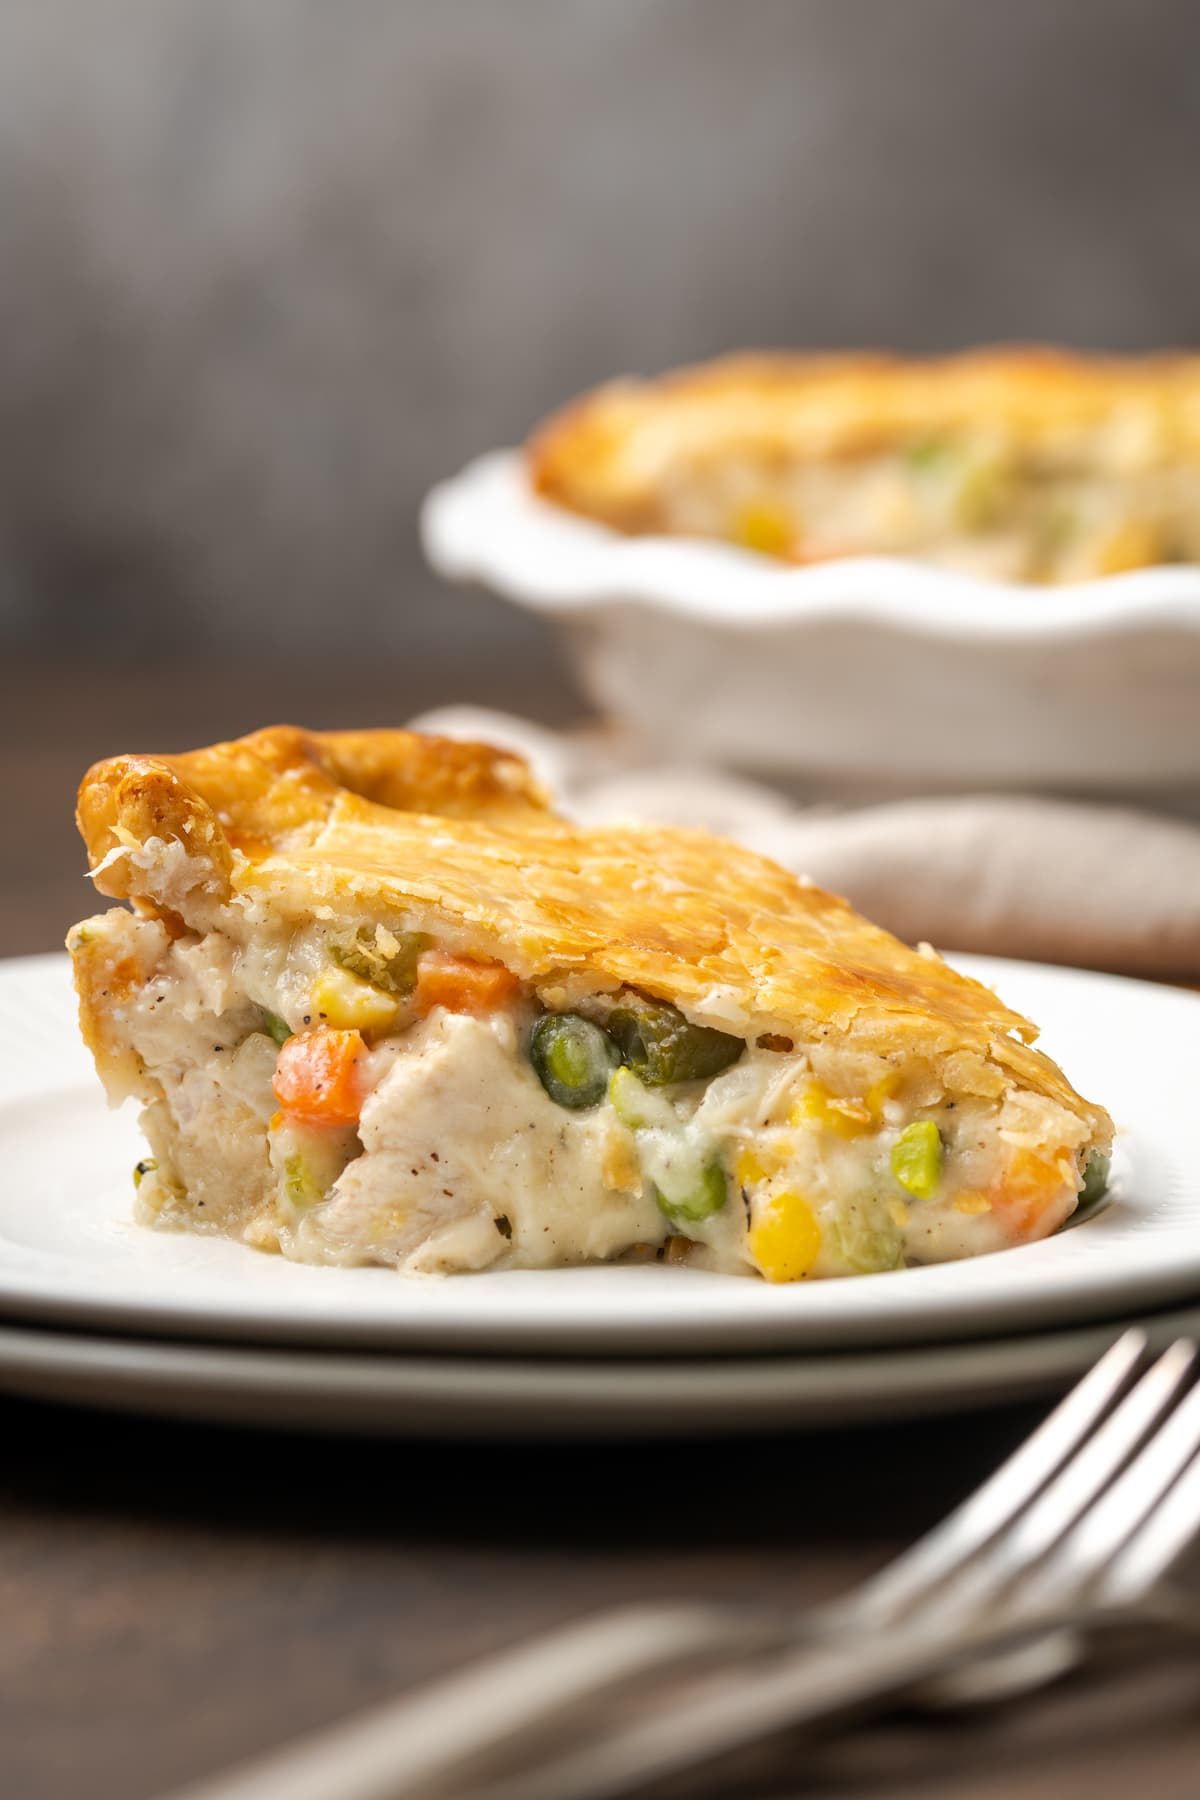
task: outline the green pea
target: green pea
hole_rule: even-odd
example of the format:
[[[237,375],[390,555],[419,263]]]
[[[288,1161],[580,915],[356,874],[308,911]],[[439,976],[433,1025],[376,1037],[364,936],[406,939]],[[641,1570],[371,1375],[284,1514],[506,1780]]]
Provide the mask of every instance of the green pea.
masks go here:
[[[745,1049],[744,1040],[711,1027],[693,1025],[674,1005],[633,994],[625,996],[607,1017],[607,1029],[620,1050],[623,1062],[634,1070],[645,1086],[656,1087],[678,1082],[711,1078],[735,1062]]]
[[[422,951],[429,947],[430,940],[426,934],[415,932],[392,933],[397,944],[397,950],[386,952],[380,949],[371,935],[361,930],[351,942],[331,944],[329,953],[335,962],[350,973],[396,997],[402,998],[410,994],[416,984],[418,959]]]
[[[529,1048],[530,1061],[548,1095],[557,1104],[572,1111],[595,1107],[606,1095],[610,1073],[619,1061],[617,1049],[601,1027],[579,1014],[545,1014],[533,1027]]]
[[[1101,1199],[1108,1189],[1110,1173],[1110,1158],[1099,1150],[1091,1150],[1084,1170],[1083,1183],[1077,1204],[1081,1208],[1093,1205]]]
[[[890,1164],[893,1176],[904,1189],[918,1199],[930,1199],[935,1192],[941,1177],[944,1155],[942,1141],[937,1127],[930,1119],[909,1124],[901,1133],[891,1152]]]
[[[724,1168],[719,1160],[712,1160],[696,1171],[691,1183],[668,1198],[657,1186],[652,1186],[655,1201],[665,1216],[673,1221],[699,1222],[717,1213],[726,1204],[727,1184]]]
[[[263,1031],[273,1039],[277,1045],[282,1046],[292,1034],[290,1027],[281,1016],[267,1009],[263,1009]]]
[[[135,1190],[139,1188],[145,1176],[157,1170],[158,1165],[156,1159],[150,1157],[140,1160],[135,1166],[133,1172],[133,1183]]]
[[[911,469],[920,473],[934,471],[944,467],[953,460],[955,453],[953,447],[944,439],[926,436],[911,443],[904,452],[906,462]]]

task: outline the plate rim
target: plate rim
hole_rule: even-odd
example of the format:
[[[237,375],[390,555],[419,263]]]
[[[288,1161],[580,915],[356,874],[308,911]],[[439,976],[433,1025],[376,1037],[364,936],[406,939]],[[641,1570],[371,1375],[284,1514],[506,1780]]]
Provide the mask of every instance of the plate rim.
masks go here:
[[[1125,1329],[1141,1328],[1153,1350],[1180,1336],[1200,1336],[1200,1300],[1188,1305],[1061,1330],[880,1351],[634,1362],[419,1356],[188,1342],[0,1324],[0,1394],[45,1402],[213,1423],[405,1436],[507,1438],[546,1434],[561,1440],[652,1435],[721,1436],[806,1428],[855,1427],[978,1406],[1012,1404],[1058,1392],[1081,1374]]]

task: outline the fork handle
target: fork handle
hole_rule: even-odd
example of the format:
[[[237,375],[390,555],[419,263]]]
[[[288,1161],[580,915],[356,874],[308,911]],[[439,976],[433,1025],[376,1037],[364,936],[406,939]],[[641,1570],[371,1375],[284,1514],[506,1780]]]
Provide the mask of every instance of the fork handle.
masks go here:
[[[480,1780],[437,1790],[449,1800],[607,1800],[662,1777],[702,1765],[782,1729],[832,1722],[870,1708],[978,1659],[1065,1628],[1080,1629],[1129,1621],[1132,1613],[1076,1608],[1074,1612],[1014,1622],[1010,1619],[966,1633],[935,1636],[910,1626],[873,1641],[830,1644],[773,1656],[769,1666],[757,1670],[742,1668],[718,1690],[669,1704],[664,1712],[604,1736],[553,1760],[523,1766],[519,1774],[496,1781]]]
[[[740,1616],[705,1606],[665,1604],[617,1608],[550,1631],[427,1686],[287,1744],[279,1750],[160,1797],[164,1800],[339,1800],[425,1800],[463,1764],[498,1752],[509,1753],[559,1716],[635,1677],[666,1675],[717,1649],[731,1655],[759,1652],[784,1640],[784,1625],[749,1613]]]

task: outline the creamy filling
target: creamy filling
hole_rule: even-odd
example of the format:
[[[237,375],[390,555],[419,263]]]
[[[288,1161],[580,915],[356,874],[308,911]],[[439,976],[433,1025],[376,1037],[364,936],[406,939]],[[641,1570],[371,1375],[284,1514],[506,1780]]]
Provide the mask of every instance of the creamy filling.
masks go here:
[[[1161,563],[1200,562],[1200,472],[1152,460],[1108,467],[1075,462],[1030,461],[987,439],[930,438],[896,451],[838,461],[766,464],[729,457],[682,465],[665,474],[659,499],[661,530],[727,539],[784,559],[806,562],[854,554],[906,555],[999,579],[1070,582]]]
[[[655,1084],[614,1058],[589,1104],[560,1103],[530,1057],[541,1002],[513,982],[500,1003],[481,1013],[436,1003],[421,1017],[399,978],[429,939],[407,936],[401,923],[352,929],[334,920],[241,944],[221,931],[172,937],[164,925],[117,910],[78,927],[76,948],[104,1005],[100,1066],[114,1098],[139,1093],[152,1155],[141,1168],[138,1213],[153,1222],[224,1233],[307,1262],[383,1263],[414,1272],[552,1266],[632,1255],[666,1255],[707,1268],[784,1280],[868,1272],[968,1256],[1049,1234],[1074,1210],[1087,1149],[1085,1127],[1068,1111],[1037,1095],[950,1091],[930,1067],[905,1068],[849,1040],[790,1047],[752,1043],[712,1077]],[[358,1116],[321,1121],[280,1103],[277,1090],[286,1042],[358,1029]],[[616,1030],[621,997],[593,997],[591,1012]]]

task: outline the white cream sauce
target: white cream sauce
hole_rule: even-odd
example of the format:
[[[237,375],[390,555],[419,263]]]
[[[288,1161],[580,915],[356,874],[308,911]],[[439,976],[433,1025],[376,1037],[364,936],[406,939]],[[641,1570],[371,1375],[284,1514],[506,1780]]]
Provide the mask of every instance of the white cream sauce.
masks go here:
[[[971,1255],[1055,1228],[1075,1204],[1072,1182],[1050,1197],[1036,1232],[980,1201],[1017,1151],[1050,1144],[1070,1152],[1079,1147],[1080,1123],[1038,1096],[948,1098],[925,1070],[911,1075],[908,1093],[876,1104],[867,1124],[847,1134],[805,1108],[811,1089],[859,1096],[891,1071],[887,1057],[855,1045],[824,1042],[787,1054],[752,1048],[713,1081],[645,1095],[645,1117],[631,1123],[607,1100],[588,1111],[567,1111],[548,1098],[527,1058],[528,1003],[483,1019],[442,1010],[377,1045],[369,1055],[362,1118],[335,1146],[309,1146],[306,1180],[294,1178],[302,1139],[283,1141],[271,1084],[278,1049],[264,1030],[263,1006],[302,1023],[305,985],[319,961],[322,933],[310,933],[292,963],[282,943],[243,950],[221,932],[172,941],[161,925],[117,911],[88,923],[114,964],[134,959],[140,978],[110,1009],[112,1093],[124,1097],[129,1049],[141,1060],[146,1130],[160,1165],[138,1193],[142,1214],[166,1223],[229,1233],[313,1262],[382,1263],[425,1274],[499,1266],[536,1268],[606,1259],[690,1239],[690,1261],[729,1273],[753,1271],[748,1225],[781,1190],[800,1195],[820,1226],[822,1248],[810,1272],[821,1276]],[[946,1150],[942,1181],[932,1200],[907,1197],[889,1170],[892,1147],[913,1114],[936,1121]],[[657,1188],[670,1204],[716,1159],[726,1172],[726,1201],[705,1219],[683,1218],[658,1204]]]

